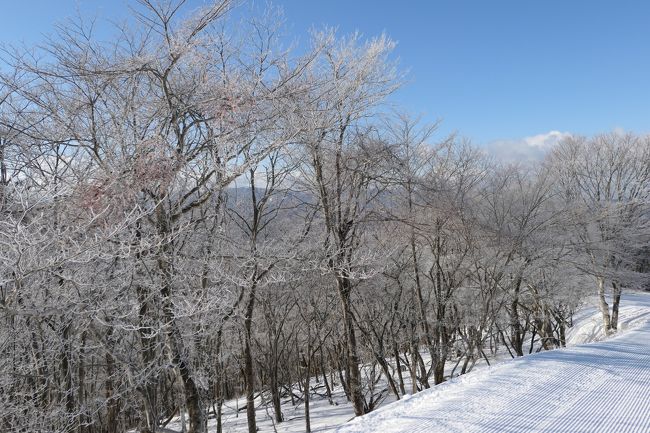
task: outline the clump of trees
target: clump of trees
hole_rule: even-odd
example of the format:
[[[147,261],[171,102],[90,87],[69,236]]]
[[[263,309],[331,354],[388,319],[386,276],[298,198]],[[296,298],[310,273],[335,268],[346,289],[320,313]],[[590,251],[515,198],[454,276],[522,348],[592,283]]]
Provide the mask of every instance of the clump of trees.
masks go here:
[[[479,359],[505,350],[513,356],[563,346],[572,313],[586,293],[598,294],[606,332],[616,331],[621,291],[642,284],[649,237],[650,145],[648,137],[614,134],[566,139],[535,167],[506,166],[454,136],[434,141],[435,128],[389,110],[385,99],[400,85],[400,74],[389,58],[394,45],[389,39],[338,38],[331,30],[313,34],[311,48],[300,55],[281,49],[276,18],[254,19],[235,28],[228,19],[231,1],[222,0],[188,15],[182,2],[160,3],[140,0],[134,9],[135,25],[119,29],[111,42],[98,42],[84,22],[61,26],[56,36],[38,50],[4,49],[0,88],[0,421],[2,431],[116,432],[131,429],[152,433],[180,414],[189,432],[206,432],[208,417],[215,417],[220,432],[223,401],[245,395],[249,432],[256,432],[255,403],[269,404],[276,423],[283,423],[282,398],[301,399],[310,431],[309,403],[315,379],[331,403],[335,387],[341,386],[358,416],[375,408],[390,392],[398,398],[468,372]]]

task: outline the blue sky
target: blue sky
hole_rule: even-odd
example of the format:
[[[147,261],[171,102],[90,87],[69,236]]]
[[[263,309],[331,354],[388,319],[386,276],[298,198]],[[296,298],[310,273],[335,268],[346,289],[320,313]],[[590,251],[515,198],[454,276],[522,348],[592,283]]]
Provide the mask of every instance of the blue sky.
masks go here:
[[[528,143],[545,140],[549,131],[557,131],[589,134],[616,129],[650,133],[650,2],[626,0],[520,1],[482,0],[413,1],[375,0],[284,0],[273,3],[284,9],[289,36],[304,42],[311,27],[325,25],[337,27],[342,35],[357,30],[368,37],[384,32],[398,42],[395,54],[400,60],[401,67],[409,71],[407,84],[393,98],[412,114],[422,114],[426,120],[442,119],[441,133],[456,131],[480,145],[491,143]],[[52,30],[54,23],[74,15],[77,8],[85,15],[98,15],[101,19],[120,20],[129,15],[125,0],[23,0],[3,2],[0,40],[6,43],[36,43]],[[189,0],[194,5],[200,5],[204,0]],[[247,13],[244,6],[239,13]]]

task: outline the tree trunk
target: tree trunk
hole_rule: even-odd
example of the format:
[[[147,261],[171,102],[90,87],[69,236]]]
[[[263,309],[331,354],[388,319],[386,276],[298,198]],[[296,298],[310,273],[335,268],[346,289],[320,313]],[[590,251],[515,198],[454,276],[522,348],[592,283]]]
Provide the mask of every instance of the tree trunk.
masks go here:
[[[361,385],[359,366],[359,360],[357,352],[357,345],[350,300],[351,285],[349,279],[342,277],[337,277],[337,287],[341,298],[343,315],[343,322],[346,334],[347,352],[348,387],[350,395],[354,408],[355,415],[358,416],[365,414],[365,408]]]
[[[519,295],[521,283],[521,278],[518,278],[515,284],[513,297],[510,304],[510,314],[511,334],[510,338],[511,342],[511,346],[517,357],[523,356],[523,332],[520,320],[518,308],[519,304]]]
[[[216,433],[222,433],[223,429],[222,424],[222,414],[223,402],[223,398],[218,398],[215,414],[216,418]]]
[[[326,394],[330,405],[333,405],[332,395],[331,391],[331,387],[328,380],[324,362],[323,345],[321,341],[320,352],[320,365],[321,371],[323,378],[324,384],[326,388]]]
[[[72,355],[70,336],[71,324],[66,324],[63,329],[62,334],[63,346],[61,360],[62,379],[65,384],[65,391],[61,394],[65,400],[65,408],[69,415],[73,416],[75,405],[72,377],[71,355]]]
[[[611,331],[611,320],[609,310],[609,306],[606,301],[605,294],[605,282],[603,277],[597,277],[598,291],[599,305],[602,316],[605,335],[610,335]]]
[[[399,384],[401,395],[405,395],[406,394],[402,370],[401,360],[400,359],[398,346],[396,342],[394,342],[393,348],[395,361],[398,374]]]
[[[420,375],[418,380],[424,390],[430,388],[430,385],[428,379],[429,372],[427,372],[426,366],[417,346],[416,347],[416,353],[415,351],[418,366],[420,371]]]
[[[436,385],[442,383],[444,380],[444,373],[446,361],[446,356],[445,358],[439,357],[439,358],[436,362],[434,368],[434,382]]]
[[[397,400],[400,400],[400,395],[397,388],[396,384],[390,372],[388,364],[386,361],[386,357],[381,354],[376,357],[378,363],[379,363],[382,370],[388,382],[391,392],[395,395]]]
[[[564,320],[560,321],[558,325],[559,327],[559,336],[560,346],[562,347],[566,347],[566,326]]]
[[[169,240],[162,247],[158,255],[158,265],[162,277],[160,293],[162,300],[162,308],[165,321],[165,333],[168,341],[172,364],[177,368],[183,383],[190,426],[188,433],[207,433],[207,422],[201,402],[199,390],[194,379],[187,359],[188,355],[178,326],[173,308],[172,294],[173,278],[173,273],[171,259],[173,255],[173,248]],[[168,240],[170,231],[167,222],[167,217],[161,208],[158,214],[158,228],[164,239]]]
[[[467,368],[471,358],[472,357],[468,354],[465,358],[461,370],[460,375],[463,375],[467,373]]]
[[[412,384],[411,385],[412,390],[412,394],[416,394],[419,390],[418,385],[418,375],[417,377],[418,359],[419,355],[417,345],[412,339],[410,350],[411,356],[411,360],[410,371]]]
[[[247,409],[246,407],[248,432],[253,433],[257,433],[254,396],[255,388],[255,379],[251,344],[252,340],[251,330],[252,326],[252,316],[254,308],[255,298],[255,286],[253,286],[251,291],[246,310],[246,315],[244,323],[245,327],[244,368],[244,378],[246,387],[246,391]]]
[[[118,429],[118,420],[117,420],[119,413],[119,400],[115,397],[113,379],[115,363],[113,356],[107,352],[105,356],[106,366],[105,392],[105,396],[107,407],[107,412],[106,433],[117,433]]]
[[[186,414],[185,413],[187,409],[185,403],[181,401],[180,403],[179,410],[179,415],[181,423],[181,433],[186,433],[187,431],[186,418]]]
[[[152,293],[147,286],[138,284],[135,288],[138,301],[138,319],[139,323],[138,330],[141,349],[142,362],[144,370],[152,370],[156,361],[157,334],[154,328],[156,320],[151,298]],[[143,405],[146,425],[141,428],[141,433],[151,433],[155,432],[156,426],[155,416],[157,404],[157,389],[155,381],[148,376],[142,387],[141,392],[143,399]],[[141,258],[141,253],[138,247],[142,236],[139,223],[137,223],[135,229],[136,259],[138,263]],[[136,273],[140,271],[137,267]]]
[[[432,360],[434,359],[436,349],[434,344],[426,315],[426,308],[423,295],[417,255],[414,229],[412,229],[410,242],[413,265],[413,269],[415,280],[415,285],[414,287],[416,300],[418,308],[419,321],[422,327],[422,331]],[[421,381],[425,389],[431,388],[430,386],[426,372],[426,368],[423,363],[421,370],[424,370],[424,374],[422,374]],[[409,186],[409,207],[412,212],[412,207],[410,185]]]
[[[269,385],[274,413],[275,421],[279,423],[283,421],[283,415],[281,409],[281,402],[279,390],[278,379],[278,370],[277,361],[275,358],[271,363],[269,374]],[[275,354],[270,355],[275,357]]]
[[[311,358],[310,354],[311,350],[310,344],[307,349],[308,353],[306,359],[303,356],[303,363],[305,367],[304,384],[304,400],[305,426],[305,433],[311,433],[310,416],[310,380]]]
[[[619,314],[619,309],[621,294],[621,290],[620,286],[616,283],[612,281],[612,292],[613,296],[612,307],[612,313],[610,326],[613,332],[617,331]]]
[[[337,370],[339,375],[339,380],[344,390],[344,394],[346,395],[346,399],[351,402],[352,400],[349,390],[348,386],[348,382],[346,378],[346,377],[343,376],[344,369],[339,367]],[[345,372],[346,376],[350,377],[349,376],[347,372],[347,368],[346,366]],[[347,367],[347,362],[346,365]]]
[[[207,433],[207,424],[205,414],[200,399],[199,391],[197,386],[191,375],[189,366],[184,358],[185,357],[175,356],[180,374],[183,382],[184,389],[188,411],[188,417],[190,421],[190,427],[187,433]],[[175,351],[181,353],[177,343]],[[178,334],[178,331],[173,332]]]

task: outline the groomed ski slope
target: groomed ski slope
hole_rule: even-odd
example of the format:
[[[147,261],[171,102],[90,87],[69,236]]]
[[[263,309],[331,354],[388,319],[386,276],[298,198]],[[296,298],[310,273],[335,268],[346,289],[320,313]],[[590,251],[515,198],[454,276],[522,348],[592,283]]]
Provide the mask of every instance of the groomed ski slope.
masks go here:
[[[442,432],[482,432],[487,433],[544,432],[555,433],[600,432],[650,433],[650,293],[637,293],[624,296],[622,307],[627,308],[622,328],[618,335],[607,340],[537,354],[514,360],[451,380],[434,388],[385,406],[372,413],[354,420],[336,430],[341,433]],[[575,339],[579,340],[586,335],[574,335]],[[592,330],[598,327],[594,322]],[[581,332],[590,327],[584,326]]]

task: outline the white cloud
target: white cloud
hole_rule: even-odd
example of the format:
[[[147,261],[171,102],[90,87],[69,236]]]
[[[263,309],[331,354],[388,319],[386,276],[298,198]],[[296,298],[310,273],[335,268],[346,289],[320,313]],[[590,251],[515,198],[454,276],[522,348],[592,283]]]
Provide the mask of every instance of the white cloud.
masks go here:
[[[562,140],[571,136],[571,133],[553,130],[548,132],[532,136],[524,137],[520,139],[508,140],[497,140],[487,144],[485,147],[487,153],[504,162],[528,162],[541,160],[549,150]]]
[[[550,132],[529,137],[525,137],[524,141],[527,145],[543,149],[549,149],[562,140],[571,136],[571,134],[567,132],[554,131],[550,131]]]

